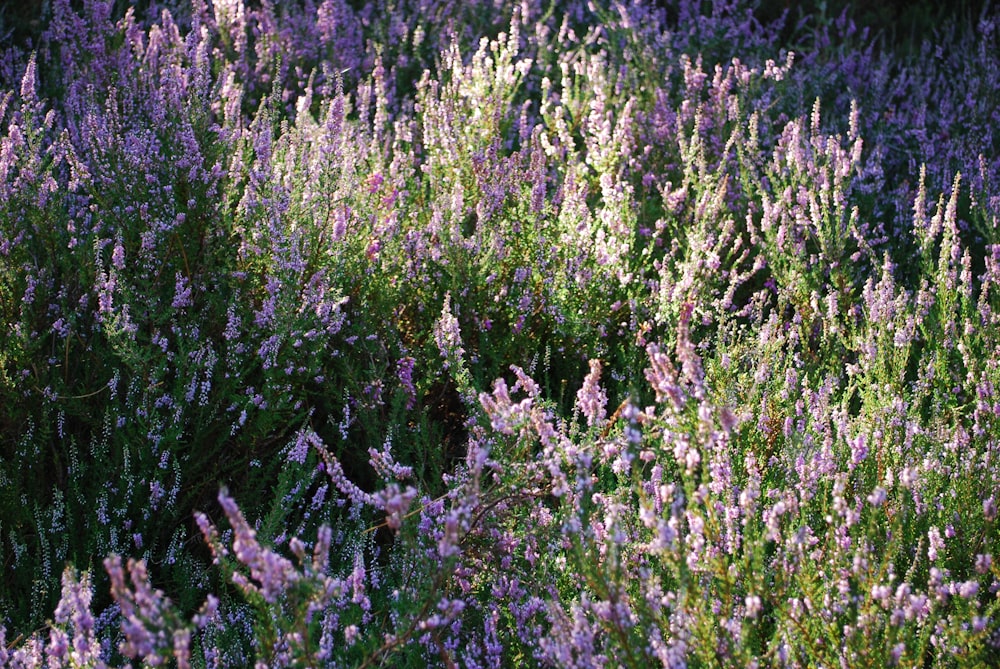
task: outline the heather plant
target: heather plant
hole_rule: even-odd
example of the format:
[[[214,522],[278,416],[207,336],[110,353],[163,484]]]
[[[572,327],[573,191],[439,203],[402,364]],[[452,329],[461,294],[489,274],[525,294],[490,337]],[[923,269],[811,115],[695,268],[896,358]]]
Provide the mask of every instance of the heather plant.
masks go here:
[[[999,656],[997,538],[997,316],[1000,282],[995,155],[996,12],[986,6],[973,25],[949,25],[922,51],[877,48],[850,14],[799,23],[765,22],[756,3],[490,3],[200,2],[123,10],[112,2],[56,0],[37,45],[3,45],[0,63],[0,431],[0,666],[653,666],[990,666]]]

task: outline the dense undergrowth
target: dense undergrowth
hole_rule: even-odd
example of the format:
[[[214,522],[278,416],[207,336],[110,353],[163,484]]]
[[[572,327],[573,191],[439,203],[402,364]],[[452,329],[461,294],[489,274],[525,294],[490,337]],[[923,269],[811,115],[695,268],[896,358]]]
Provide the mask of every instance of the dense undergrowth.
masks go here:
[[[899,50],[844,15],[771,20],[751,3],[471,2],[181,2],[122,13],[114,2],[53,0],[44,30],[32,41],[4,42],[0,63],[0,357],[0,666],[380,666],[987,666],[1000,661],[997,543],[1000,437],[1000,191],[1000,16],[989,6]]]

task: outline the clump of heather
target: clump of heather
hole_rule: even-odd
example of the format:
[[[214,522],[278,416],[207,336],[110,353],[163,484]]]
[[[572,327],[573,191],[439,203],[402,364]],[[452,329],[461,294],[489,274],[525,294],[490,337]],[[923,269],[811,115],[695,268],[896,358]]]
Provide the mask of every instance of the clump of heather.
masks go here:
[[[757,3],[515,3],[177,2],[124,11],[114,2],[54,0],[38,43],[0,43],[0,563],[0,667],[67,666],[511,666],[987,666],[1000,658],[1000,585],[997,555],[1000,263],[996,150],[997,12],[987,8],[969,24],[945,24],[933,42],[900,52],[878,47],[850,15],[799,23],[767,22]]]

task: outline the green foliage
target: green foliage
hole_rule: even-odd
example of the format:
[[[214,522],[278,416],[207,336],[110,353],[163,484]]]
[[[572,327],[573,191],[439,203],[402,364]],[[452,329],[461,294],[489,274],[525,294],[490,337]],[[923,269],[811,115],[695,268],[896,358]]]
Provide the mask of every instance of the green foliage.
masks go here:
[[[938,184],[963,152],[902,181],[901,168],[921,155],[883,106],[906,90],[880,80],[859,92],[853,52],[881,77],[914,61],[861,45],[832,4],[812,5],[811,21],[785,31],[753,21],[775,8],[696,2],[671,12],[607,3],[487,8],[440,2],[428,18],[407,2],[383,2],[384,15],[345,3],[250,3],[245,23],[237,9],[193,5],[181,28],[166,14],[146,27],[124,11],[115,24],[62,3],[53,21],[67,36],[16,62],[21,85],[0,100],[0,255],[0,626],[79,635],[59,601],[94,585],[93,610],[111,612],[99,634],[118,648],[113,660],[185,662],[188,642],[197,665],[216,652],[225,666],[517,665],[984,666],[996,657],[996,521],[999,268],[991,163]],[[56,65],[76,53],[95,79]],[[318,34],[323,16],[329,33],[298,50],[293,36]],[[919,4],[913,27],[938,16]],[[988,99],[968,113],[981,122]],[[432,36],[432,19],[452,25]]]

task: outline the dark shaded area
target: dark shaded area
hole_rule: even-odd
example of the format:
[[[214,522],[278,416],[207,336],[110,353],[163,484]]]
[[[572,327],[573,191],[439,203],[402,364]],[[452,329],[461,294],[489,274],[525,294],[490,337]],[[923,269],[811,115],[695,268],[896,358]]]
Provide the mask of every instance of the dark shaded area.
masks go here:
[[[45,22],[50,15],[49,0],[8,0],[0,3],[0,43],[10,40],[18,44],[35,44],[44,28]]]
[[[919,49],[921,42],[934,34],[937,29],[950,21],[955,21],[961,26],[973,26],[989,4],[989,0],[956,0],[952,2],[914,2],[906,0],[892,0],[884,2],[862,2],[843,0],[792,2],[788,0],[763,0],[760,12],[779,13],[788,9],[792,24],[807,16],[817,17],[813,20],[834,20],[846,11],[859,26],[871,28],[872,37],[882,41],[883,48],[911,54]]]
[[[783,42],[790,41],[799,29],[817,28],[834,21],[845,12],[860,27],[869,27],[873,39],[881,41],[883,48],[909,53],[917,52],[922,41],[931,36],[944,24],[954,20],[961,26],[973,26],[984,11],[995,9],[990,0],[956,0],[952,2],[893,0],[875,2],[851,0],[759,0],[753,14],[763,24],[771,24],[785,16],[785,24],[782,32]],[[666,10],[667,21],[677,21],[677,2],[658,0],[653,4]],[[702,0],[703,8],[710,8],[713,2]]]
[[[52,0],[1,0],[0,5],[0,45],[8,43],[30,48],[37,46],[40,37],[52,15]],[[146,16],[151,10],[166,7],[173,9],[175,5],[187,6],[187,2],[165,2],[154,0],[114,0],[111,15],[114,20],[122,18],[130,7],[134,8],[137,16]],[[83,8],[83,0],[70,0],[70,6],[79,13]]]

